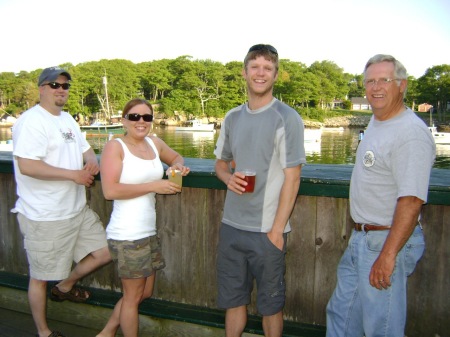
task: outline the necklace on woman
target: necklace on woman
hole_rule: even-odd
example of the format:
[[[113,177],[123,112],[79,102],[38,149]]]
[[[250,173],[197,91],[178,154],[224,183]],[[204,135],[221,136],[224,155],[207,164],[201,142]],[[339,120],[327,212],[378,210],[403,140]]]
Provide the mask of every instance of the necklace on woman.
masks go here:
[[[146,148],[142,149],[142,146],[139,147],[138,145],[134,143],[127,139],[125,142],[128,144],[133,146],[133,148],[134,148],[140,152],[148,152],[149,150],[148,146],[146,141],[143,142],[143,146]]]
[[[138,145],[130,141],[129,139],[123,138],[123,140],[126,144],[131,145],[134,150],[138,151],[139,152],[134,154],[134,155],[142,159],[147,160],[151,160],[152,166],[155,167],[154,158],[152,160],[152,155],[150,149],[150,144],[145,140],[143,141],[143,145],[146,149],[139,148],[140,145]]]

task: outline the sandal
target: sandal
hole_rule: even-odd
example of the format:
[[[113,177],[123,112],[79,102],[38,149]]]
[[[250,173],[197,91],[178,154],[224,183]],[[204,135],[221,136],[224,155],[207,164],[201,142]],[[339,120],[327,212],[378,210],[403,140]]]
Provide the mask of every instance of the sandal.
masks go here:
[[[51,289],[51,291],[50,296],[51,300],[59,302],[66,300],[79,303],[85,302],[91,295],[92,294],[88,291],[78,287],[73,287],[70,291],[66,292],[64,292],[60,291],[56,285]],[[60,335],[58,335],[51,335],[48,337],[56,337]]]
[[[61,332],[57,331],[52,331],[50,335],[47,337],[65,337]],[[39,334],[36,334],[36,337],[39,337]]]

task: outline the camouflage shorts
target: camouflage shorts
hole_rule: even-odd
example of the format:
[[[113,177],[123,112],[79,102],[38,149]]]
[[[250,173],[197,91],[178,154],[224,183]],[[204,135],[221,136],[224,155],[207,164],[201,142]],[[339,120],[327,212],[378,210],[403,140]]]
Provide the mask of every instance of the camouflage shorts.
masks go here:
[[[159,236],[153,236],[138,240],[132,241],[128,241],[108,240],[108,245],[112,258],[118,269],[118,274],[120,278],[140,278],[147,277],[153,274],[154,270],[159,270],[165,268],[165,262],[162,254]]]

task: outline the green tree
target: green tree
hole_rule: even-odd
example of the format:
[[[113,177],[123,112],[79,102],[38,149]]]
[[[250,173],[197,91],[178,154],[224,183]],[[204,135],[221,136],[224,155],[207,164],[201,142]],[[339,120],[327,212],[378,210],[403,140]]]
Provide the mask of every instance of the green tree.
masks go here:
[[[171,61],[167,59],[163,59],[156,61],[150,62],[146,62],[138,64],[138,70],[140,82],[143,92],[145,97],[153,102],[163,99],[168,92],[173,89],[172,84],[174,81],[175,75],[170,71],[170,67]]]
[[[137,65],[128,60],[102,60],[94,62],[89,62],[81,64],[71,69],[72,81],[71,94],[69,97],[68,108],[72,112],[80,112],[84,115],[99,118],[110,115],[116,114],[121,110],[128,100],[137,97],[142,96],[142,91],[137,72]]]
[[[319,79],[318,97],[314,98],[320,108],[326,108],[332,105],[333,99],[345,99],[348,95],[349,90],[348,87],[348,79],[344,74],[343,69],[337,66],[334,62],[328,61],[324,61],[320,62],[316,61],[309,68],[310,71],[316,75]]]
[[[359,97],[364,97],[365,95],[364,80],[364,74],[356,75],[345,74],[348,76],[348,87],[349,89],[348,94],[348,98]]]
[[[196,75],[198,79],[195,84],[195,88],[201,108],[201,116],[210,116],[212,111],[216,111],[217,102],[221,96],[221,90],[224,80],[224,68],[223,64],[209,60],[204,61],[200,60],[194,63],[198,64]]]
[[[4,109],[6,108],[13,102],[15,103],[13,99],[15,83],[16,77],[14,73],[10,72],[2,72],[4,73],[0,73],[0,108]]]
[[[115,114],[122,109],[128,101],[134,98],[141,97],[143,98],[143,93],[137,70],[137,65],[127,60],[116,59],[112,60],[101,60],[99,63],[104,70],[104,74],[101,78],[101,89],[98,100],[105,99],[109,99],[110,113]],[[107,86],[105,86],[104,77],[107,77]],[[103,109],[106,109],[105,104],[103,104]]]
[[[437,112],[439,120],[442,120],[444,115],[443,113],[448,110],[448,103],[450,100],[450,65],[439,65],[427,69],[424,75],[417,80],[417,88],[419,92],[418,96],[422,103],[428,103],[434,106],[434,112]]]
[[[67,108],[72,114],[79,113],[87,117],[96,116],[101,109],[101,105],[98,99],[97,95],[101,93],[102,87],[102,77],[105,75],[105,71],[98,61],[79,64],[71,70],[72,82]]]
[[[244,103],[247,99],[246,84],[245,80],[242,75],[243,66],[243,62],[235,61],[226,64],[223,71],[223,78],[224,84],[221,89],[221,96],[218,102],[218,108],[217,117],[223,116],[226,112],[235,107]]]
[[[72,74],[72,83],[69,98],[65,110],[72,114],[79,114],[89,117],[95,117],[109,108],[109,114],[115,114],[121,110],[127,101],[136,97],[143,97],[158,105],[160,112],[172,117],[176,111],[187,116],[206,116],[223,117],[226,112],[247,100],[246,83],[242,76],[243,62],[234,61],[224,64],[210,60],[192,60],[192,56],[184,55],[172,60],[165,59],[135,64],[126,60],[104,60],[82,63],[74,66],[70,62],[60,65]],[[304,115],[316,119],[325,117],[322,108],[326,109],[334,99],[343,100],[364,95],[363,76],[343,73],[342,69],[332,62],[328,61],[314,62],[309,68],[299,62],[282,59],[280,63],[279,76],[274,88],[274,96],[300,111]],[[448,109],[450,98],[449,64],[429,68],[423,76],[417,80],[410,77],[406,103],[413,107],[419,103],[431,103],[435,108],[435,112],[441,114]],[[0,108],[9,113],[17,115],[37,103],[39,99],[37,82],[42,69],[37,69],[30,72],[10,73],[0,73]],[[102,80],[107,77],[107,86]]]
[[[309,101],[310,97],[309,85],[307,82],[309,76],[306,75],[307,71],[307,67],[303,64],[298,62],[292,62],[288,60],[281,59],[280,62],[280,66],[278,75],[278,79],[274,87],[274,95],[279,99],[283,101],[287,104],[294,107],[299,105],[305,101]]]
[[[417,81],[413,76],[409,76],[408,79],[408,83],[406,95],[405,100],[407,106],[411,107],[412,110],[415,111],[415,107],[418,99],[418,90],[417,85],[418,85]]]

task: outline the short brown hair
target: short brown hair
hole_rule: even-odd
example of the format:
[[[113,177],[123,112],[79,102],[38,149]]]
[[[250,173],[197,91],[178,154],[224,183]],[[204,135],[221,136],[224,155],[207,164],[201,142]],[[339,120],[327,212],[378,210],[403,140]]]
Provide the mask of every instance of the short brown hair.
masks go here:
[[[277,71],[278,71],[279,67],[279,63],[278,54],[277,50],[272,46],[267,44],[259,44],[252,46],[249,50],[244,60],[244,67],[247,68],[247,66],[250,60],[253,60],[262,55],[265,59],[270,61],[274,63]]]

